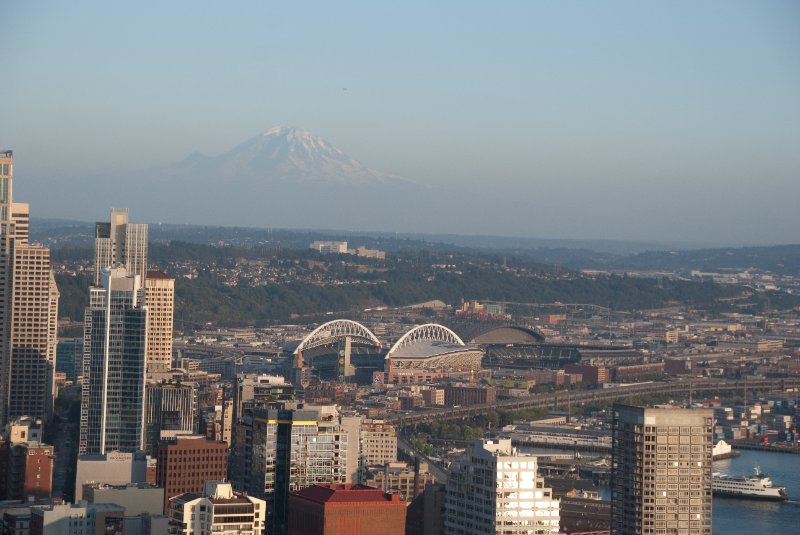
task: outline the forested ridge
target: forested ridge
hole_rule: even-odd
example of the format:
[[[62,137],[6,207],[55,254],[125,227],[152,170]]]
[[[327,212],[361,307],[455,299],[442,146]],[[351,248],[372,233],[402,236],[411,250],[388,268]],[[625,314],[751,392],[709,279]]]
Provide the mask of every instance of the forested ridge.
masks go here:
[[[637,310],[674,305],[686,305],[712,312],[761,310],[767,303],[774,308],[800,306],[800,298],[775,292],[759,293],[746,287],[669,279],[634,278],[617,275],[588,276],[515,258],[501,257],[491,253],[465,251],[446,253],[423,251],[410,255],[392,256],[385,261],[357,259],[348,255],[325,256],[310,250],[273,249],[266,247],[216,247],[208,245],[176,243],[171,245],[153,244],[150,261],[163,269],[191,260],[198,268],[195,278],[176,277],[176,322],[182,325],[197,325],[207,322],[228,326],[263,325],[329,312],[341,314],[378,306],[398,307],[435,299],[454,305],[469,299],[526,302],[592,303],[618,310]],[[258,260],[278,273],[288,272],[295,278],[282,282],[255,285],[229,281],[218,273],[241,264],[242,259]],[[80,320],[87,300],[88,276],[59,275],[57,279],[61,293],[60,316]],[[335,282],[304,282],[320,274]]]

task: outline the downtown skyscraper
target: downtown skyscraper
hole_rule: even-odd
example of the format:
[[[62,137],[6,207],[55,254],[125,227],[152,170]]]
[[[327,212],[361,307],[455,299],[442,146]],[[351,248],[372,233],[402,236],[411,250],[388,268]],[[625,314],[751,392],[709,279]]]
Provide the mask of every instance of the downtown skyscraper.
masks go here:
[[[134,452],[144,447],[144,412],[145,366],[147,342],[147,309],[144,304],[145,294],[139,275],[129,273],[124,267],[101,269],[101,286],[90,288],[89,305],[85,311],[84,326],[84,351],[79,454],[104,454],[111,451]]]
[[[50,265],[50,250],[44,246],[29,243],[29,206],[25,203],[14,203],[12,199],[13,179],[13,151],[0,151],[0,421],[0,425],[24,415],[47,420],[53,409],[55,354],[57,339],[57,318],[59,294]]]

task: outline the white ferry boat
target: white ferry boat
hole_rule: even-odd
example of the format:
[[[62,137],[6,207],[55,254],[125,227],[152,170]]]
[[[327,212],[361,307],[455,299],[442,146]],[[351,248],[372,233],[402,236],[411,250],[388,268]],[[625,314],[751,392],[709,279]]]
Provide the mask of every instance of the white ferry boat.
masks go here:
[[[714,495],[733,497],[779,501],[787,500],[788,496],[785,491],[785,487],[774,486],[769,476],[762,473],[757,465],[754,470],[754,475],[748,476],[736,476],[728,475],[717,472],[712,474],[713,482],[712,487]]]

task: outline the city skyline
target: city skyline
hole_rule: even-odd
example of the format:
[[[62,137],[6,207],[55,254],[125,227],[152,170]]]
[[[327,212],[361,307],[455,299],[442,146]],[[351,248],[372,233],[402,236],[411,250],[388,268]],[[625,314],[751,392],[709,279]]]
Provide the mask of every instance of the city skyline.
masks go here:
[[[143,220],[270,227],[317,228],[594,239],[600,238],[752,243],[794,242],[800,221],[792,203],[798,195],[799,76],[794,62],[800,43],[792,24],[799,12],[792,2],[743,3],[645,5],[623,1],[598,6],[548,2],[499,6],[409,6],[403,9],[360,4],[306,8],[251,5],[228,11],[178,4],[152,10],[86,3],[78,6],[12,5],[5,15],[14,22],[0,40],[7,81],[2,91],[0,145],[13,149],[26,177],[20,192],[44,215],[85,220],[98,219],[91,206],[130,206]],[[384,191],[365,193],[351,205],[334,212],[325,206],[325,191],[313,197],[305,214],[284,210],[285,197],[258,193],[258,201],[239,210],[213,210],[203,187],[174,200],[174,211],[160,209],[141,191],[119,198],[126,185],[198,152],[214,157],[279,124],[304,127],[371,168],[405,177],[426,187],[400,195],[404,211],[384,210],[394,196]],[[150,39],[139,39],[145,27]]]

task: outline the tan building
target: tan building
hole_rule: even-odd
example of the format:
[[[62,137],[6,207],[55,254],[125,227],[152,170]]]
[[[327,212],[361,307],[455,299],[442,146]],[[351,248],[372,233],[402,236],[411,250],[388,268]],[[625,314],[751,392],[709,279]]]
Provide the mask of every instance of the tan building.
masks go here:
[[[445,393],[444,389],[436,388],[430,388],[428,389],[423,389],[421,392],[423,399],[425,402],[426,406],[432,406],[436,405],[443,406],[445,401]]]
[[[394,426],[381,420],[366,420],[362,423],[360,433],[361,455],[362,465],[381,465],[395,461],[397,457],[397,434]]]
[[[414,465],[408,465],[404,462],[392,462],[379,467],[373,467],[368,470],[364,481],[365,485],[377,488],[389,493],[398,494],[404,502],[410,503],[425,490],[427,486],[436,483],[434,476],[428,470],[427,463],[419,462],[419,470],[415,471]]]
[[[713,411],[708,409],[646,408],[615,404],[613,408],[613,453],[611,487],[612,495],[612,534],[637,533],[641,534],[680,533],[690,535],[710,535],[712,531],[712,485]]]
[[[48,248],[28,242],[29,222],[29,208],[26,203],[12,203],[12,186],[13,164],[11,151],[1,151],[0,156],[0,339],[2,343],[0,350],[0,425],[20,416],[47,419],[52,412],[54,392],[56,335],[57,331],[57,311],[59,295],[50,265],[50,252]]]
[[[174,287],[175,279],[160,271],[149,270],[145,282],[146,294],[148,337],[147,344],[146,369],[148,373],[169,370],[172,366],[174,303]]]

